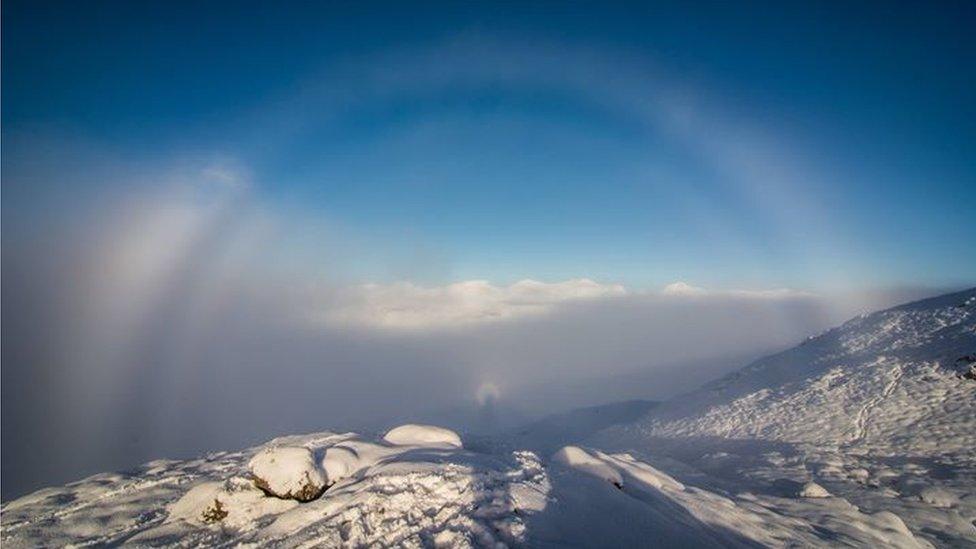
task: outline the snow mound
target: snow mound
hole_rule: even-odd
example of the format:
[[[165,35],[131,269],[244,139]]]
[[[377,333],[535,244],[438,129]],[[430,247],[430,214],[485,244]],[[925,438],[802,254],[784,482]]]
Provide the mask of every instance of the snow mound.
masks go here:
[[[597,450],[589,450],[574,446],[567,446],[556,452],[553,457],[553,461],[584,473],[601,478],[622,489],[626,483],[657,490],[679,491],[684,489],[683,485],[672,478],[648,465],[638,461],[628,454],[609,455]]]
[[[249,462],[249,468],[256,486],[267,493],[283,499],[293,499],[303,502],[311,501],[319,497],[326,488],[326,478],[323,472],[317,465],[311,451],[305,447],[283,446],[272,446],[257,453]]]
[[[552,461],[580,471],[607,481],[619,488],[623,488],[623,478],[619,471],[615,468],[609,465],[603,460],[580,448],[575,446],[567,446],[557,451],[552,457]]]
[[[824,488],[815,482],[808,482],[803,486],[798,495],[804,498],[827,498],[832,495]]]
[[[952,507],[959,503],[959,497],[951,491],[942,488],[930,487],[922,490],[919,494],[919,499],[924,502],[935,507],[946,508]]]
[[[336,446],[326,450],[322,462],[322,467],[325,473],[329,486],[342,479],[350,476],[363,468],[364,462],[361,457],[354,449],[347,446]]]
[[[436,446],[446,446],[459,448],[464,447],[458,434],[448,429],[429,425],[407,424],[390,430],[384,437],[384,441],[397,445]]]
[[[406,452],[425,447],[418,445],[394,444],[385,440],[381,442],[358,437],[351,437],[327,448],[322,459],[322,467],[330,484],[334,483],[345,478],[353,476],[386,459],[394,459]],[[460,449],[460,446],[431,444],[426,447],[448,451]]]

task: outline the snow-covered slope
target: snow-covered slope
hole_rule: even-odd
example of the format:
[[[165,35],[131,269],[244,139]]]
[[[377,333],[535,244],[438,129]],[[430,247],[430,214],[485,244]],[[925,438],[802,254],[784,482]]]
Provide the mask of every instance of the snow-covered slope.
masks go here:
[[[783,353],[764,358],[690,395],[685,395],[658,409],[648,427],[653,436],[716,436],[745,439],[754,438],[896,452],[903,455],[927,454],[936,449],[943,454],[966,453],[976,445],[976,432],[973,428],[973,384],[960,377],[965,357],[976,351],[976,290],[906,305],[854,319]]]
[[[252,544],[282,546],[406,546],[411,547],[596,546],[742,547],[816,544],[828,530],[833,539],[855,544],[919,548],[917,538],[891,513],[865,514],[845,501],[810,498],[775,499],[760,497],[734,498],[684,484],[627,454],[611,454],[572,446],[561,449],[548,461],[529,451],[471,452],[444,440],[442,429],[411,426],[410,431],[420,436],[405,444],[347,434],[323,433],[277,439],[262,447],[190,461],[158,461],[130,474],[102,474],[59,488],[45,489],[3,506],[3,547],[90,545],[196,546]],[[314,476],[325,476],[329,486],[319,498],[306,502],[272,496],[257,486],[296,486],[307,480],[308,454],[321,464]]]
[[[328,433],[279,438],[260,447],[187,461],[156,461],[130,473],[102,474],[62,487],[46,489],[2,505],[0,540],[7,547],[59,546],[68,544],[197,545],[360,546],[612,546],[727,547],[844,545],[870,547],[971,546],[976,543],[976,380],[965,377],[976,349],[976,289],[857,318],[796,348],[759,361],[692,394],[658,405],[637,401],[581,410],[538,422],[505,437],[463,438],[446,429],[420,425],[401,426],[382,436]]]
[[[857,318],[789,350],[760,360],[693,393],[658,406],[641,420],[609,429],[591,437],[588,443],[608,448],[624,448],[661,459],[665,456],[708,476],[709,486],[733,490],[771,490],[813,480],[869,510],[894,510],[915,532],[937,544],[976,545],[976,383],[971,368],[976,359],[976,289],[904,305]]]

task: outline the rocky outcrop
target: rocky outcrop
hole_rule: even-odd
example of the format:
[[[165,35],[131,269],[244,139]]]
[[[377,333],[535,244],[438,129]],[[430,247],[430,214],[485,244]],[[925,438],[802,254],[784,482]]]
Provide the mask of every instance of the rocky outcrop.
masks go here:
[[[303,447],[278,446],[264,449],[255,455],[249,463],[249,469],[256,486],[270,495],[284,499],[292,499],[302,502],[311,501],[318,498],[327,487],[326,478],[323,471],[318,466],[311,451]]]

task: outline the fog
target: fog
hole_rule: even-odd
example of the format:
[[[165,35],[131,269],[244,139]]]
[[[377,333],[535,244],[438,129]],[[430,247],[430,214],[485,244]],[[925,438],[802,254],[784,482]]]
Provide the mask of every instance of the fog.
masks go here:
[[[256,443],[280,434],[329,429],[377,429],[408,420],[434,420],[471,432],[501,431],[542,415],[575,407],[632,398],[661,399],[689,390],[770,350],[790,346],[851,314],[922,294],[924,290],[880,292],[862,302],[796,291],[707,290],[683,283],[661,288],[635,289],[604,281],[463,281],[440,285],[399,281],[361,285],[342,270],[367,244],[335,228],[322,232],[321,221],[259,204],[242,174],[221,165],[205,164],[141,178],[143,185],[100,184],[92,192],[72,194],[67,185],[3,214],[2,466],[4,499],[99,471],[129,468],[154,458],[176,458]],[[20,184],[23,174],[8,170]]]

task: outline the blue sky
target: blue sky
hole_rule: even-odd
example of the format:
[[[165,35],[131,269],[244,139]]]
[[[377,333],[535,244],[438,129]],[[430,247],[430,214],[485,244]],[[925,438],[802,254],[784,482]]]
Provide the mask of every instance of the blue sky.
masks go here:
[[[132,175],[198,163],[245,174],[253,202],[294,220],[296,254],[305,269],[337,271],[313,227],[323,224],[335,229],[353,252],[343,255],[341,271],[356,281],[411,280],[429,285],[476,278],[505,283],[528,277],[546,280],[586,277],[648,288],[683,279],[711,287],[841,288],[970,284],[976,277],[971,204],[976,203],[976,43],[970,38],[974,8],[959,4],[829,6],[809,3],[649,3],[645,5],[428,3],[422,6],[348,2],[271,8],[269,4],[9,3],[4,4],[3,62],[4,218],[7,233],[20,212],[57,200],[47,215],[60,215],[117,188],[154,185],[157,178]],[[109,174],[104,178],[78,176],[85,170]]]

